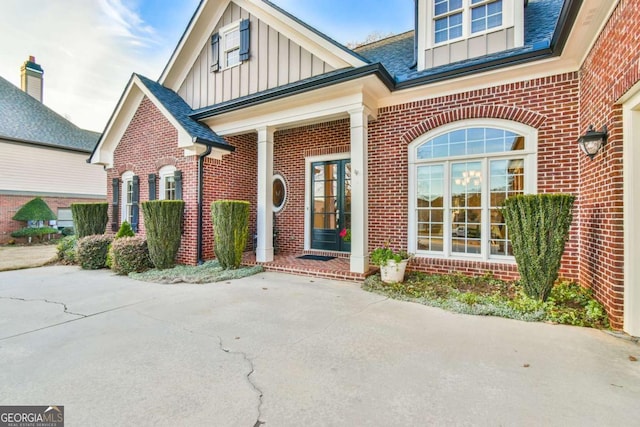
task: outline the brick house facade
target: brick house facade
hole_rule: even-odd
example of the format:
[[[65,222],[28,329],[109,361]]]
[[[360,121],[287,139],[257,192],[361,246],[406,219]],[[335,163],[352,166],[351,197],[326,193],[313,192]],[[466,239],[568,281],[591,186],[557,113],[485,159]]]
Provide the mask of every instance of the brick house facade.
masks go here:
[[[383,245],[417,252],[412,269],[431,272],[493,273],[500,278],[517,278],[516,262],[486,239],[495,230],[487,195],[482,204],[481,236],[469,236],[469,221],[462,236],[456,235],[453,190],[431,211],[450,219],[429,220],[431,235],[424,237],[415,216],[419,171],[449,170],[443,184],[454,189],[454,169],[459,166],[481,165],[484,180],[502,160],[525,164],[520,192],[569,193],[577,195],[573,222],[562,262],[561,276],[591,287],[607,308],[612,326],[638,336],[637,276],[625,278],[625,241],[631,239],[625,223],[623,188],[623,107],[621,102],[640,81],[637,42],[628,26],[638,27],[640,8],[632,1],[619,1],[612,5],[555,0],[551,2],[531,0],[523,13],[527,24],[547,9],[558,19],[546,45],[539,43],[540,34],[525,25],[524,44],[480,58],[472,58],[429,69],[406,60],[403,76],[397,58],[421,38],[408,33],[348,51],[271,4],[255,0],[239,6],[232,2],[203,2],[200,9],[220,18],[218,22],[192,23],[157,85],[142,80],[128,87],[112,125],[95,149],[92,162],[107,165],[109,183],[129,170],[140,177],[140,200],[146,200],[149,174],[158,174],[161,168],[170,164],[182,173],[186,220],[179,261],[191,264],[198,262],[198,169],[202,148],[180,144],[180,133],[191,134],[185,116],[225,140],[214,144],[218,152],[203,161],[202,257],[213,258],[212,228],[209,207],[212,201],[229,198],[247,200],[251,203],[250,233],[258,236],[257,261],[269,261],[275,252],[270,237],[276,230],[275,250],[279,253],[327,252],[326,246],[315,246],[317,224],[330,219],[335,232],[346,226],[351,230],[350,256],[352,272],[368,268],[368,252]],[[523,131],[524,154],[502,153],[432,161],[414,159],[420,147],[459,129],[475,129],[486,121],[488,127]],[[250,54],[236,65],[211,71],[216,48],[190,43],[195,40],[215,40],[238,20],[250,20]],[[577,140],[591,124],[610,130],[604,149],[592,161],[579,150]],[[263,51],[283,56],[283,46],[289,47],[283,72],[273,79],[267,71],[278,67],[252,67],[265,61]],[[271,204],[273,175],[283,178],[287,192],[283,207],[273,214]],[[330,200],[338,209],[327,213],[328,200],[318,190],[335,184],[349,189]],[[271,31],[283,40],[274,51],[261,35]],[[422,241],[435,235],[445,249],[425,250]],[[464,253],[451,249],[460,242],[466,244]],[[327,178],[329,171],[338,171],[335,180]],[[179,95],[180,101],[165,101]]]

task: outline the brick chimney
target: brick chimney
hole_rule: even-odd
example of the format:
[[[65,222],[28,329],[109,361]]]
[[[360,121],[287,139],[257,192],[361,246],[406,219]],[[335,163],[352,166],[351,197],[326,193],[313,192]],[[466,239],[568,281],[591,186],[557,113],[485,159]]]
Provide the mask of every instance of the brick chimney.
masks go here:
[[[28,60],[21,66],[21,88],[22,90],[36,99],[41,103],[43,99],[43,76],[44,72],[40,65],[37,64],[34,56],[30,56]]]

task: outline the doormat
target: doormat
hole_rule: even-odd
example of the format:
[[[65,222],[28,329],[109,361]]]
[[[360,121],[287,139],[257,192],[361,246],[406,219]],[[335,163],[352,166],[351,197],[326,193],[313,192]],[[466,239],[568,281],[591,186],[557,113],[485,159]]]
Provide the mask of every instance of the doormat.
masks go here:
[[[309,260],[322,261],[328,261],[335,258],[334,256],[329,256],[311,255],[305,255],[297,257],[297,259]]]

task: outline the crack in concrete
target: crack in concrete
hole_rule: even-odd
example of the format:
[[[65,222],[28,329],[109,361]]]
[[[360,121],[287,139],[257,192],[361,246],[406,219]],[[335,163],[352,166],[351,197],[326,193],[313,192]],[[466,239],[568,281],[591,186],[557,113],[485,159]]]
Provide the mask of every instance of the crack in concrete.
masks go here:
[[[251,377],[255,371],[254,362],[248,357],[246,353],[239,351],[233,351],[223,346],[222,338],[218,335],[219,346],[220,350],[228,354],[234,354],[241,355],[244,359],[249,365],[250,371],[246,376],[247,381],[253,389],[258,395],[259,404],[257,408],[258,415],[255,424],[251,427],[259,427],[267,423],[261,420],[262,414],[262,409],[264,393],[251,378]]]
[[[74,315],[81,316],[73,319],[38,328],[28,331],[23,332],[9,336],[5,337],[0,337],[0,341],[1,341],[21,336],[40,331],[58,326],[69,323],[74,322],[103,314],[125,308],[150,301],[157,298],[150,298],[152,299],[132,303],[116,307],[98,312],[86,315],[79,314],[65,311],[65,313]],[[32,301],[42,301],[62,305],[66,307],[63,303],[59,303],[45,300],[27,300],[18,298],[10,297],[0,297],[0,299],[7,299],[22,300],[27,302]]]
[[[67,314],[83,317],[87,317],[87,315],[79,313],[72,312],[68,310],[68,308],[66,304],[62,302],[53,301],[45,299],[28,299],[16,297],[0,297],[0,299],[4,299],[20,301],[25,302],[43,302],[51,304],[61,305],[64,309],[64,313]]]
[[[202,336],[209,338],[217,338],[219,350],[231,355],[241,355],[250,368],[250,371],[244,376],[251,387],[258,396],[259,403],[257,409],[258,415],[255,424],[251,427],[259,427],[267,423],[260,419],[262,415],[262,409],[264,393],[251,378],[255,371],[253,360],[248,357],[246,353],[239,351],[234,351],[224,347],[222,339],[219,335],[212,335],[187,328],[183,325],[164,319],[158,318],[136,310],[138,314],[156,321],[168,324],[181,329],[191,334]]]

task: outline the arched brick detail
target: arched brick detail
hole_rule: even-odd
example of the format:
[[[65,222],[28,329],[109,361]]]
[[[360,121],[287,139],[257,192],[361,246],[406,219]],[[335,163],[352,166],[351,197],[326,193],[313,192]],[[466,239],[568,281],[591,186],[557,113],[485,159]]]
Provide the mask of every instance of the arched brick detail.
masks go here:
[[[509,106],[499,105],[475,105],[455,109],[451,109],[430,117],[426,120],[418,124],[402,135],[402,140],[408,144],[425,133],[433,129],[452,122],[469,119],[482,118],[503,119],[518,122],[538,129],[546,119],[546,116],[527,109]]]
[[[158,170],[165,166],[174,166],[174,168],[177,164],[177,159],[174,157],[166,157],[164,158],[158,159],[156,162],[156,167]]]

